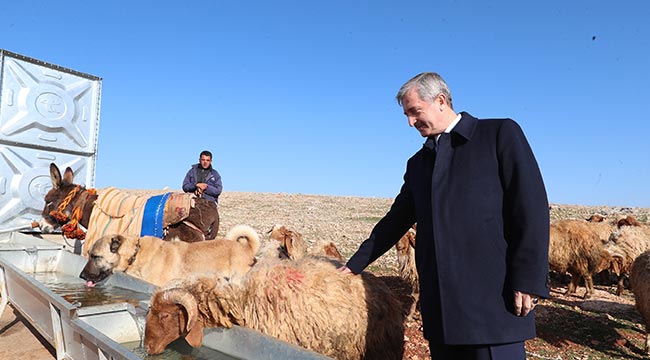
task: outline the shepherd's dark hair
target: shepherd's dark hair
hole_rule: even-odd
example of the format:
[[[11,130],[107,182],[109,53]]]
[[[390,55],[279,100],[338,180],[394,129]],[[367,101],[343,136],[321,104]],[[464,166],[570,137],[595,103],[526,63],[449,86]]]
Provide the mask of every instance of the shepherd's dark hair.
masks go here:
[[[212,153],[210,151],[206,150],[205,150],[200,153],[200,157],[203,156],[209,156],[211,160],[212,158]]]

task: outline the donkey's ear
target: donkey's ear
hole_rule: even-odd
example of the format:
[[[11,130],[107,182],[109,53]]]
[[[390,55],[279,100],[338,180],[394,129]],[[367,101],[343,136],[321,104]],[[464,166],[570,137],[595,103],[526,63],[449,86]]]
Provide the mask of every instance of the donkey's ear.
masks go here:
[[[72,184],[73,182],[74,174],[71,168],[69,167],[67,167],[64,173],[63,178],[63,182],[68,184]]]
[[[52,185],[54,189],[58,189],[62,183],[62,180],[60,172],[56,164],[52,163],[50,165],[50,175],[52,183]]]

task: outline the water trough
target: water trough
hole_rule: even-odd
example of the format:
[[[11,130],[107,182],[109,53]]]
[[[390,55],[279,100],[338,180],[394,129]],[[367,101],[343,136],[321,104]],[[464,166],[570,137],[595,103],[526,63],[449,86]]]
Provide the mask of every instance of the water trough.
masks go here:
[[[86,262],[84,258],[67,250],[60,244],[19,232],[0,233],[0,315],[9,303],[27,319],[32,325],[56,350],[57,360],[69,359],[74,360],[137,359],[147,358],[142,345],[144,322],[151,294],[156,290],[154,285],[121,273],[112,274],[104,283],[88,289],[78,276]],[[204,333],[203,346],[197,349],[191,347],[182,339],[173,342],[164,353],[152,358],[163,359],[327,359],[327,357],[295,346],[246,328],[234,327],[230,329],[206,329]]]

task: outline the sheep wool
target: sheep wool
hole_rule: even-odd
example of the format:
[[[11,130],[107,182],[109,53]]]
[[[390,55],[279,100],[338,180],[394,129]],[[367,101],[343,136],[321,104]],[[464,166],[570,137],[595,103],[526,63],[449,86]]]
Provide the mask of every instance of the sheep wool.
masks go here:
[[[192,346],[200,345],[200,340],[193,339],[195,335],[201,337],[203,327],[229,327],[236,325],[247,327],[288,342],[337,359],[402,359],[404,348],[404,318],[399,301],[382,280],[367,272],[357,275],[344,274],[337,269],[342,264],[330,258],[309,255],[295,261],[278,259],[272,257],[264,258],[242,277],[230,279],[218,276],[200,276],[167,286],[153,294],[145,332],[145,346],[150,354],[162,351],[167,344],[161,344],[161,337],[166,336],[169,341],[169,330],[164,335],[160,328],[170,328],[157,319],[165,318],[173,323],[184,317],[181,313],[175,316],[160,316],[160,311],[178,298],[189,299],[184,305],[188,314],[187,327],[181,325],[178,337],[183,335]],[[166,292],[183,294],[179,296],[164,296]]]

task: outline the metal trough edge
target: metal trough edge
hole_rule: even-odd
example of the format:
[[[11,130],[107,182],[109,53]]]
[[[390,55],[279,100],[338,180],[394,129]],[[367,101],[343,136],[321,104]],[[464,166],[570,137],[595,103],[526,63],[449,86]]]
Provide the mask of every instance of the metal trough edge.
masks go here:
[[[136,315],[146,314],[149,307],[149,300],[141,300],[136,307],[126,302],[82,307],[77,304],[70,303],[12,263],[22,264],[36,252],[43,252],[44,261],[36,254],[39,261],[38,268],[42,271],[52,266],[57,259],[57,268],[64,267],[67,272],[77,272],[79,255],[74,254],[60,246],[46,240],[30,239],[28,235],[0,234],[0,315],[9,303],[55,348],[57,360],[75,360],[142,359],[131,350],[120,343],[142,340]],[[331,359],[323,355],[288,343],[251,329],[235,326],[229,329],[221,328],[204,329],[203,347],[215,350],[226,355],[243,359],[284,359],[288,360],[317,359]],[[156,286],[121,273],[115,273],[107,281],[112,285],[145,294],[152,294],[156,290]],[[25,244],[21,244],[21,235],[25,240]]]

